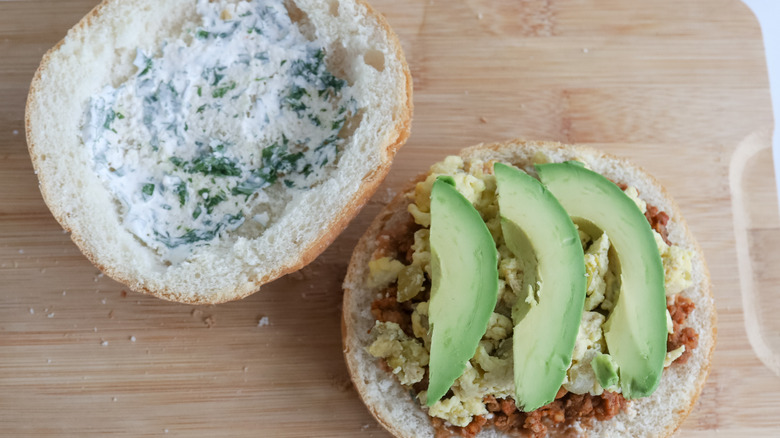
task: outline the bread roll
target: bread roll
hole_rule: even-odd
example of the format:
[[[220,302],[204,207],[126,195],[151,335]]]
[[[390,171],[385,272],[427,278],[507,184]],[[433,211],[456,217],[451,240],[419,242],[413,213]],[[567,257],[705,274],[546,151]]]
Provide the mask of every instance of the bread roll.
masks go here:
[[[532,142],[516,140],[503,143],[483,144],[465,149],[460,154],[467,167],[475,160],[485,163],[496,161],[510,163],[534,175],[533,164],[542,161],[559,162],[575,159],[617,183],[635,187],[641,200],[668,214],[670,219],[666,227],[669,242],[691,254],[691,276],[689,286],[678,295],[691,300],[696,306],[684,324],[698,333],[698,346],[691,351],[687,362],[675,364],[664,369],[660,385],[651,396],[629,401],[628,407],[609,420],[595,421],[591,426],[575,423],[570,430],[582,435],[609,437],[669,436],[680,426],[696,402],[709,371],[716,338],[716,315],[708,272],[702,252],[687,227],[677,206],[660,183],[633,164],[589,148],[545,142]],[[407,207],[414,202],[415,188],[413,184],[400,194],[381,211],[360,240],[353,253],[345,280],[342,329],[345,357],[351,377],[360,396],[376,419],[396,437],[435,436],[432,421],[408,387],[402,386],[394,375],[386,370],[379,359],[369,354],[368,349],[376,337],[371,331],[377,321],[371,310],[372,303],[380,296],[381,287],[369,285],[369,263],[383,244],[378,238],[389,230],[402,228],[409,219]],[[491,427],[484,427],[478,437],[497,437],[506,435]],[[561,433],[560,429],[551,429],[553,435]]]
[[[412,81],[398,40],[383,17],[362,0],[218,0],[106,0],[91,11],[44,57],[31,85],[26,111],[27,141],[44,199],[54,215],[85,255],[105,273],[135,290],[169,300],[190,303],[218,303],[245,297],[267,282],[307,265],[334,240],[385,178],[395,154],[409,136],[412,108]]]

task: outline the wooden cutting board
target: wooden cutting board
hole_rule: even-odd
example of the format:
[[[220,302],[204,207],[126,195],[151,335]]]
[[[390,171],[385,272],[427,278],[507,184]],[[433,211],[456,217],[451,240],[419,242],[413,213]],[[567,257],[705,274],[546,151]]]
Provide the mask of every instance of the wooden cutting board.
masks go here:
[[[41,199],[26,149],[24,134],[24,105],[29,82],[41,56],[96,4],[96,0],[0,0],[0,436],[386,436],[352,390],[341,354],[340,319],[341,283],[353,246],[374,215],[402,184],[448,153],[478,142],[520,137],[586,143],[633,160],[659,178],[678,201],[709,262],[719,313],[719,342],[709,380],[699,402],[679,433],[684,436],[772,436],[780,430],[780,378],[769,368],[780,350],[779,296],[780,234],[768,143],[771,113],[760,29],[747,8],[735,0],[629,2],[618,0],[374,0],[374,7],[384,13],[400,37],[414,77],[415,114],[411,139],[398,155],[390,175],[369,204],[327,251],[308,267],[273,283],[244,301],[211,307],[180,305],[129,292],[93,268],[57,224]]]

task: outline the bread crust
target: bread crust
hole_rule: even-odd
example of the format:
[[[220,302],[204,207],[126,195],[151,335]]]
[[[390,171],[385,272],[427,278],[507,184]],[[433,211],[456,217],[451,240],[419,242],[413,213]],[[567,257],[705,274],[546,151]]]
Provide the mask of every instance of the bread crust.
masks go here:
[[[389,171],[395,155],[409,137],[413,110],[412,95],[412,78],[399,40],[383,15],[374,10],[365,0],[350,0],[366,10],[365,18],[373,21],[378,29],[383,33],[390,50],[400,63],[401,75],[398,82],[397,95],[403,97],[395,109],[393,116],[395,124],[390,130],[386,143],[379,148],[381,155],[380,165],[374,168],[357,183],[360,187],[344,204],[343,208],[333,213],[316,238],[300,244],[300,250],[290,262],[275,269],[267,270],[264,274],[234,288],[225,289],[206,294],[190,291],[177,290],[170,287],[150,287],[147,282],[132,275],[121,267],[104,262],[105,258],[90,241],[88,233],[73,224],[70,213],[64,209],[54,184],[49,183],[43,164],[48,145],[37,145],[34,119],[40,107],[39,100],[45,99],[41,91],[44,78],[52,67],[52,59],[63,46],[68,38],[76,38],[90,31],[91,25],[113,5],[127,0],[102,0],[68,32],[68,36],[59,42],[44,55],[31,83],[25,110],[25,122],[27,143],[33,166],[39,179],[39,187],[44,200],[55,218],[70,235],[72,240],[89,260],[104,273],[135,291],[155,296],[161,299],[189,304],[216,304],[243,298],[258,291],[262,285],[306,266],[324,251],[346,227],[377,189]]]
[[[566,145],[555,142],[536,142],[521,140],[511,140],[505,142],[475,145],[460,152],[465,161],[472,159],[507,161],[529,169],[534,153],[539,151],[557,161],[576,158],[581,159],[606,176],[623,183],[642,186],[647,193],[639,189],[644,200],[646,194],[651,196],[650,202],[669,214],[672,243],[684,246],[694,252],[694,286],[681,293],[695,301],[698,314],[695,328],[699,334],[699,344],[689,362],[666,369],[661,382],[682,380],[679,388],[660,388],[650,397],[632,402],[635,411],[664,404],[670,392],[676,407],[633,432],[631,422],[639,422],[624,413],[606,422],[599,422],[592,428],[581,431],[590,436],[670,436],[678,429],[693,408],[709,373],[717,335],[717,319],[709,274],[701,249],[691,234],[678,206],[665,189],[655,178],[630,162],[588,147]],[[423,411],[413,399],[386,401],[376,394],[376,386],[383,385],[382,392],[390,392],[387,388],[392,385],[392,390],[403,389],[398,381],[383,370],[379,370],[383,375],[370,368],[379,369],[377,361],[365,352],[369,337],[362,331],[372,326],[372,316],[356,307],[370,303],[375,292],[364,286],[368,263],[376,246],[377,237],[389,221],[404,216],[415,186],[410,184],[378,214],[358,243],[353,253],[344,283],[344,300],[342,316],[342,337],[345,359],[350,375],[359,395],[378,422],[397,437],[434,436],[430,422],[411,421],[412,425],[400,418],[398,412]],[[494,430],[484,430],[477,436],[505,436]],[[644,412],[636,412],[637,418],[641,418]]]

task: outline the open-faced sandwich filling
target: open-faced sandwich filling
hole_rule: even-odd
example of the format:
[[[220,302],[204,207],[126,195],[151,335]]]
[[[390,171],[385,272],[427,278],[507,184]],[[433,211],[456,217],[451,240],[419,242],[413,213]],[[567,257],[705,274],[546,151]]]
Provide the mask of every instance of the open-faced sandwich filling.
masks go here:
[[[413,83],[399,41],[383,17],[362,0],[105,0],[69,31],[68,36],[44,56],[30,88],[26,111],[26,130],[30,154],[46,204],[84,254],[102,271],[136,291],[186,303],[218,303],[245,297],[270,281],[306,266],[331,243],[371,196],[390,169],[394,155],[410,134]]]
[[[433,166],[427,178],[417,184],[408,206],[408,220],[388,226],[380,232],[376,248],[369,263],[369,286],[381,291],[370,307],[376,322],[371,332],[375,339],[368,349],[369,354],[381,360],[387,372],[393,374],[420,402],[430,417],[438,435],[475,436],[482,428],[493,427],[506,433],[537,437],[546,435],[549,428],[564,429],[575,424],[586,426],[594,421],[608,420],[630,406],[617,381],[605,388],[596,374],[599,368],[594,362],[611,363],[610,353],[604,334],[604,326],[615,306],[620,288],[619,263],[609,237],[604,231],[577,229],[584,254],[587,285],[584,308],[570,364],[563,382],[553,402],[529,412],[523,412],[516,406],[513,373],[513,329],[516,324],[512,310],[518,300],[532,299],[523,280],[523,265],[507,246],[502,230],[492,163],[475,160],[465,163],[461,158],[452,156]],[[428,385],[431,333],[428,321],[432,278],[430,235],[430,198],[433,184],[442,174],[451,177],[455,187],[478,211],[493,238],[498,254],[498,299],[485,331],[472,358],[445,396],[428,407],[425,402]],[[669,215],[641,199],[637,189],[617,181],[618,186],[633,200],[650,225],[663,266],[667,313],[667,338],[665,367],[686,363],[698,342],[697,332],[684,324],[694,308],[693,302],[679,294],[692,285],[692,251],[670,243],[666,231]],[[537,156],[538,161],[546,161],[545,157]]]
[[[361,110],[350,85],[327,68],[323,43],[308,38],[280,0],[254,0],[232,4],[201,0],[197,5],[198,19],[185,24],[180,36],[163,41],[154,53],[138,48],[134,64],[138,71],[121,84],[107,86],[89,100],[81,128],[83,141],[92,154],[92,166],[99,179],[116,198],[116,206],[127,230],[166,260],[176,263],[188,257],[194,246],[203,246],[225,232],[253,236],[266,229],[281,209],[273,207],[290,196],[288,191],[305,190],[319,183],[331,173],[346,142],[344,130],[349,120]]]

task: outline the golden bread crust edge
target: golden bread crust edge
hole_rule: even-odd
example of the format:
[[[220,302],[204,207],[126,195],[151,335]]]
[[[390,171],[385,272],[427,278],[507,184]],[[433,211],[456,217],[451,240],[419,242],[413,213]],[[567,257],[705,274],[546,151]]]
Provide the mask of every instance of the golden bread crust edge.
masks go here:
[[[344,283],[344,299],[341,322],[345,361],[351,378],[358,394],[373,416],[379,423],[395,436],[405,438],[415,436],[408,434],[391,420],[385,417],[378,407],[368,403],[368,383],[359,380],[357,369],[359,362],[350,347],[355,336],[355,321],[351,320],[349,313],[354,295],[368,292],[352,285],[361,285],[358,262],[364,260],[370,260],[373,244],[387,222],[409,203],[409,194],[413,191],[415,183],[425,178],[427,172],[420,175],[408,185],[386,206],[381,210],[359,241],[352,255]],[[657,189],[669,207],[665,212],[670,215],[671,220],[681,226],[685,240],[691,245],[702,263],[703,286],[698,293],[703,294],[703,298],[714,301],[710,276],[703,253],[681,213],[678,205],[663,185],[648,172],[629,161],[590,147],[581,145],[568,145],[556,142],[514,139],[502,142],[483,143],[460,150],[459,155],[465,158],[488,151],[499,154],[519,148],[532,148],[547,151],[562,151],[571,157],[586,155],[597,160],[610,160],[640,176]],[[658,436],[669,437],[677,431],[692,410],[701,393],[711,369],[713,355],[717,340],[717,313],[714,304],[708,316],[712,329],[707,345],[699,344],[698,349],[704,349],[704,364],[688,394],[689,402],[684,408],[675,412],[669,422],[663,426]],[[394,385],[400,384],[393,378]]]
[[[311,262],[325,250],[346,227],[375,192],[389,171],[396,152],[404,145],[410,134],[413,109],[412,96],[413,92],[412,77],[400,41],[383,15],[375,10],[366,0],[353,0],[366,9],[366,17],[374,19],[386,37],[402,68],[403,80],[399,87],[403,89],[406,101],[394,118],[396,123],[388,143],[382,147],[384,153],[380,166],[363,178],[361,190],[357,192],[346,202],[344,207],[327,225],[318,238],[307,245],[294,262],[269,272],[238,290],[222,291],[207,296],[202,294],[182,294],[168,288],[154,289],[147,287],[125,272],[102,263],[100,258],[92,249],[88,241],[76,230],[71,227],[67,214],[60,209],[55,194],[49,192],[45,183],[46,173],[40,171],[42,158],[39,154],[32,136],[31,115],[40,96],[39,90],[42,77],[50,65],[52,55],[58,51],[65,42],[65,37],[45,53],[32,79],[25,108],[25,128],[27,144],[32,163],[39,180],[39,188],[46,204],[54,217],[89,261],[112,279],[124,284],[134,291],[154,296],[164,300],[189,304],[218,304],[244,298],[258,291],[261,286],[289,273],[299,270]],[[107,6],[120,0],[103,0],[69,30],[68,34],[86,32],[94,19],[101,15]]]

